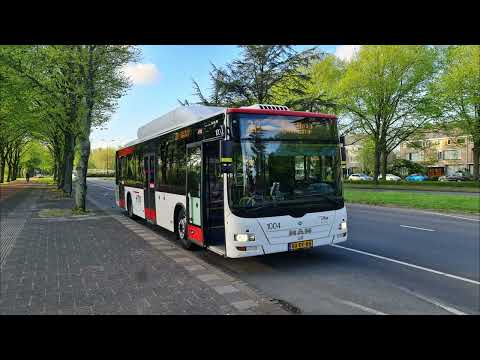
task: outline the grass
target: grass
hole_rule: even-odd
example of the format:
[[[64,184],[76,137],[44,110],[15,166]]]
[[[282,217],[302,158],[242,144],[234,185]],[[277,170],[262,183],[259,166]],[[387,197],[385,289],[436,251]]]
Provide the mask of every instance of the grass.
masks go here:
[[[53,177],[35,178],[34,176],[34,178],[30,178],[30,182],[35,183],[51,185],[54,185],[55,183],[53,179]]]
[[[370,181],[352,182],[345,181],[343,186],[347,189],[370,189],[413,190],[436,191],[468,192],[475,193],[480,193],[480,183],[470,182],[443,182],[427,181],[419,183],[411,183],[403,181],[399,182],[381,182],[377,185]]]
[[[430,194],[410,192],[367,192],[359,190],[345,189],[344,194],[346,202],[353,203],[360,203],[373,205],[407,207],[412,208],[425,209],[448,212],[458,212],[476,214],[480,214],[480,198],[477,196],[464,195]]]
[[[41,217],[45,218],[56,217],[60,217],[71,216],[72,214],[72,210],[70,209],[43,209],[41,210],[40,210],[38,215]]]
[[[88,210],[84,211],[80,209],[74,208],[73,209],[69,208],[60,209],[56,208],[52,208],[50,209],[44,209],[40,210],[38,215],[43,218],[62,217],[73,217],[90,215],[94,215],[96,214],[92,213]]]

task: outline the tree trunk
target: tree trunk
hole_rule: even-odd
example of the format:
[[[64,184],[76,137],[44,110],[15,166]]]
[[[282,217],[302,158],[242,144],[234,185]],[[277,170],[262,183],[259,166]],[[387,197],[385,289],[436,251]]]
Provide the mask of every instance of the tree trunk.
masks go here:
[[[64,179],[63,191],[71,196],[72,190],[72,176],[74,156],[75,140],[74,135],[70,133],[65,133],[65,145],[64,160],[65,163],[64,168],[64,172],[63,181]]]
[[[75,198],[76,208],[85,211],[86,209],[86,199],[87,189],[86,178],[88,167],[88,163],[90,152],[90,143],[89,138],[91,130],[92,113],[94,104],[94,94],[95,90],[94,85],[94,69],[93,58],[95,46],[91,44],[88,48],[88,63],[85,81],[86,95],[85,99],[87,111],[82,123],[83,131],[80,140],[80,157],[77,170],[78,181],[76,187]]]
[[[16,180],[18,176],[19,169],[19,165],[20,159],[19,151],[18,149],[15,153],[13,164],[13,180]]]
[[[2,153],[2,156],[0,156],[0,183],[3,183],[5,178],[5,159]]]
[[[12,166],[9,162],[8,165],[8,171],[7,182],[13,181],[12,180]]]
[[[80,156],[79,161],[77,167],[77,175],[78,179],[76,183],[75,192],[75,205],[77,209],[84,211],[86,210],[86,200],[87,186],[86,179],[88,166],[88,162],[90,153],[90,143],[88,135],[87,137],[80,139]]]
[[[53,170],[53,181],[56,182],[57,178],[57,164],[55,163],[52,170]]]
[[[60,159],[57,168],[57,188],[59,189],[63,189],[64,185],[65,164],[65,162],[61,159]]]
[[[476,142],[478,143],[474,143],[473,154],[473,176],[475,181],[479,181],[480,179],[479,169],[480,155],[480,141]]]
[[[381,159],[381,177],[384,182],[386,179],[387,170],[388,158],[388,154],[386,149],[384,148],[382,152]]]
[[[378,139],[377,138],[375,142],[374,157],[374,180],[375,184],[378,184],[378,180],[380,173],[381,153],[381,146]]]

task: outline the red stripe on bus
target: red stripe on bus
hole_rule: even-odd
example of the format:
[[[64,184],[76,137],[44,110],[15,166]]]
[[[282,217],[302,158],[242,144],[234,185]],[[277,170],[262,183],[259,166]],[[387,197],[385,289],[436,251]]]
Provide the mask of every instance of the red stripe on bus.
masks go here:
[[[135,148],[134,146],[131,146],[126,148],[118,150],[117,152],[118,156],[126,156],[134,152]]]
[[[146,218],[151,220],[154,221],[156,220],[156,214],[155,209],[145,208],[145,214]]]
[[[195,242],[200,245],[203,245],[204,241],[203,232],[201,227],[196,226],[189,224],[188,223],[187,230],[187,238]]]
[[[294,111],[263,109],[239,108],[228,108],[226,113],[243,113],[258,114],[277,115],[292,116],[311,117],[324,118],[337,119],[337,116],[330,114],[317,113],[313,112]]]

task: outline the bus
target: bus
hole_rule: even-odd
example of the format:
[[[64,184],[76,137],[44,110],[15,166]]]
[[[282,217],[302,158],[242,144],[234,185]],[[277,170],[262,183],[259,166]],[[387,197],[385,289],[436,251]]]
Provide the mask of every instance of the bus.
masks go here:
[[[178,240],[184,248],[202,247],[229,258],[237,258],[304,249],[347,241],[347,215],[343,197],[342,175],[343,139],[338,135],[337,116],[313,112],[291,111],[285,106],[257,104],[248,107],[230,108],[196,105],[181,106],[139,128],[137,138],[116,151],[116,167],[115,192],[116,204],[132,218],[141,218],[175,233]]]

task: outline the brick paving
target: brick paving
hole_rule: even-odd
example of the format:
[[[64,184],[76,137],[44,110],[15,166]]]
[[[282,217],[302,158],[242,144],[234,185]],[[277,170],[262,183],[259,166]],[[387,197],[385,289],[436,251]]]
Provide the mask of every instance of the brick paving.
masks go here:
[[[41,217],[41,209],[68,209],[72,207],[72,199],[57,199],[51,187],[32,185],[2,203],[2,222],[0,245],[9,250],[2,260],[0,271],[0,314],[285,314],[286,312],[267,298],[259,295],[246,285],[177,247],[146,227],[122,215],[111,215],[99,208],[91,207],[92,214],[82,217],[65,216]],[[4,229],[13,228],[17,230],[8,232]],[[19,221],[24,223],[18,227]]]

